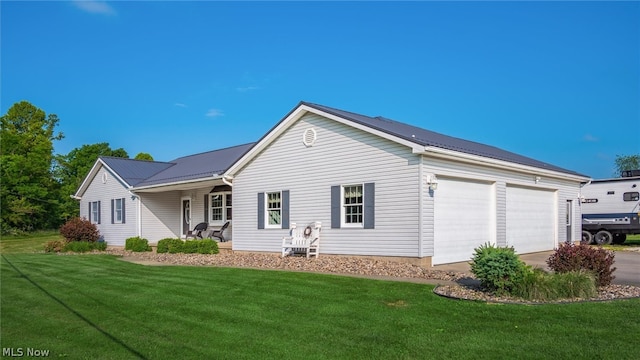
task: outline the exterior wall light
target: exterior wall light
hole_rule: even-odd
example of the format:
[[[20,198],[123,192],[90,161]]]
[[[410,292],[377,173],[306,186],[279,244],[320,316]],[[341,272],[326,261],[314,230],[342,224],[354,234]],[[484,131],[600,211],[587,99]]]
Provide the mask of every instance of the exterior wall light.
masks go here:
[[[434,191],[437,190],[438,184],[438,180],[436,176],[434,175],[427,175],[426,182],[429,187],[429,189]]]

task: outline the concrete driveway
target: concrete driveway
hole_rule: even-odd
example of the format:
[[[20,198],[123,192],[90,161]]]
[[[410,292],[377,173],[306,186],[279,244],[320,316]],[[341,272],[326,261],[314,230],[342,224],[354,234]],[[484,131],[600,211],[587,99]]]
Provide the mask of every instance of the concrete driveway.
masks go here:
[[[616,251],[614,265],[617,269],[612,273],[615,277],[612,284],[625,285],[629,285],[640,286],[640,252],[636,251]],[[546,261],[554,251],[548,251],[537,253],[520,255],[520,259],[529,265],[549,270]],[[433,267],[434,270],[454,271],[470,273],[470,265],[466,262],[459,263],[439,265]]]

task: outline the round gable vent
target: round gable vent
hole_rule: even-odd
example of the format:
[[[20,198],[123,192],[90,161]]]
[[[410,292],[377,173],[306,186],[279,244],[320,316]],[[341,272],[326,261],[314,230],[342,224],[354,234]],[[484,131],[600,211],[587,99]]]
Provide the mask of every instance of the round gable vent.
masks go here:
[[[303,143],[306,147],[310,147],[314,145],[317,138],[317,134],[315,130],[311,128],[308,128],[303,134]]]

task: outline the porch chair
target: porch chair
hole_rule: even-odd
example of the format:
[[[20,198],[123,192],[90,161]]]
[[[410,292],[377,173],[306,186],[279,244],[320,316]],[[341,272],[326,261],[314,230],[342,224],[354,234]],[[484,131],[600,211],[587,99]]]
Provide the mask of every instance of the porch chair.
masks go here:
[[[193,230],[189,231],[188,232],[185,238],[187,239],[191,237],[203,239],[202,232],[208,228],[208,223],[204,222],[201,222],[195,226]]]
[[[308,259],[312,256],[318,257],[319,253],[320,232],[321,228],[321,222],[315,222],[305,227],[298,227],[295,223],[291,223],[290,236],[283,237],[282,242],[282,257],[283,257],[297,253],[304,253]]]
[[[221,243],[222,242],[228,241],[224,238],[223,233],[226,230],[230,223],[228,220],[221,228],[217,230],[213,230],[210,235],[210,237],[215,238],[219,238]]]

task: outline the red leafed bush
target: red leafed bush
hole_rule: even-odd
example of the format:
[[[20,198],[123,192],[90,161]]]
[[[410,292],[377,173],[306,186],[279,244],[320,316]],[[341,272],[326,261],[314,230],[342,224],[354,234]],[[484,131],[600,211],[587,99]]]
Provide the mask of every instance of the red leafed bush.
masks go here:
[[[69,242],[76,241],[80,241],[95,242],[100,238],[99,232],[96,226],[88,220],[80,217],[76,217],[71,219],[64,224],[60,229],[60,234]]]
[[[582,244],[562,244],[547,260],[547,264],[554,272],[561,273],[583,270],[592,272],[595,275],[598,286],[604,286],[609,285],[614,278],[613,273],[616,269],[613,265],[614,261],[614,253],[601,248]]]

